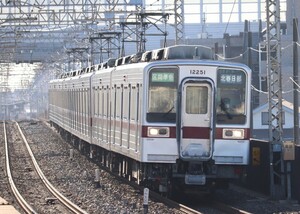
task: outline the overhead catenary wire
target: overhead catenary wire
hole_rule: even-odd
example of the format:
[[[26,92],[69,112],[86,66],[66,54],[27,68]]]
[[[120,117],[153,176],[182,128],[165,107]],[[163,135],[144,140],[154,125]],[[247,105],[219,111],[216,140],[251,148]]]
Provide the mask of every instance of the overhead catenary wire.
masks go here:
[[[231,11],[227,22],[224,34],[228,31],[227,30],[232,14],[236,3],[236,0],[234,0],[234,3],[233,3]]]

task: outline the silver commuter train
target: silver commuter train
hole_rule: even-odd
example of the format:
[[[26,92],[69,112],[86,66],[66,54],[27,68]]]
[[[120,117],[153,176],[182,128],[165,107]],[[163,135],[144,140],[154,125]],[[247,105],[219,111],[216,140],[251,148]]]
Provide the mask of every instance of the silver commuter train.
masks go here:
[[[220,184],[225,184],[230,179],[239,177],[243,172],[244,167],[249,163],[251,106],[251,71],[246,65],[212,60],[212,50],[201,46],[189,46],[179,45],[146,52],[142,54],[129,56],[115,60],[111,59],[104,63],[80,70],[67,73],[56,79],[51,81],[49,85],[49,118],[52,124],[58,128],[62,134],[93,158],[97,158],[104,165],[124,176],[150,187],[155,190],[169,194],[181,192],[200,191],[208,190]]]

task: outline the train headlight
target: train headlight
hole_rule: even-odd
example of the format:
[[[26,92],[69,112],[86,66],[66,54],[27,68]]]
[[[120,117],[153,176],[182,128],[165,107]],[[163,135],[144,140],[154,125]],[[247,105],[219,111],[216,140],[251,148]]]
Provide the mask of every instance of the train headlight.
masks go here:
[[[244,129],[223,129],[223,138],[226,139],[244,139]]]
[[[169,127],[148,127],[148,137],[168,137],[170,136]]]

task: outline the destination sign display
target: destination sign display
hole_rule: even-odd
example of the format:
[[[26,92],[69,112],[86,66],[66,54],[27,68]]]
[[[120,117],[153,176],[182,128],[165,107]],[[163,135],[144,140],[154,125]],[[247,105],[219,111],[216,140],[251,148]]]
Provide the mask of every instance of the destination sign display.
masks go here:
[[[220,83],[225,84],[241,84],[243,83],[243,79],[242,74],[222,74],[220,77]]]
[[[152,72],[152,77],[151,75],[152,82],[174,82],[175,80],[175,76],[173,72],[163,72],[155,73],[157,72]]]
[[[246,78],[245,73],[241,70],[222,69],[221,69],[219,71],[218,78],[218,82],[219,84],[223,84],[228,85],[228,84],[233,85],[241,85],[245,84],[245,80]]]

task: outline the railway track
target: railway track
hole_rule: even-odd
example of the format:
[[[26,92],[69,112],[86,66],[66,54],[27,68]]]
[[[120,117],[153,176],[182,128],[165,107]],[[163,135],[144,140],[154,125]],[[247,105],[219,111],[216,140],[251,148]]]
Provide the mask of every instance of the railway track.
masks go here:
[[[68,155],[68,148],[71,148],[71,144],[61,142],[61,138],[51,130],[40,122],[32,124],[28,123],[29,122],[20,124],[34,153],[39,163],[45,170],[47,177],[52,177],[51,181],[56,187],[60,186],[60,191],[65,193],[73,201],[80,201],[86,211],[90,213],[142,213],[141,203],[143,187],[136,185],[132,185],[135,190],[116,187],[113,186],[126,186],[133,183],[113,173],[107,169],[100,167],[98,162],[97,166],[86,156],[80,155],[80,152],[76,152],[75,156],[71,159]],[[159,194],[150,191],[149,213],[177,213],[195,214],[204,213],[248,213],[226,204],[214,203],[207,204],[200,202],[190,206],[190,204],[182,202],[178,203],[167,198],[163,197]],[[101,188],[95,188],[94,177],[89,177],[93,172],[97,167],[105,170],[101,170]],[[133,201],[125,196],[126,192],[133,192]],[[160,210],[161,203],[170,208],[165,211]],[[29,167],[24,164],[27,161],[23,161],[23,167],[28,171],[32,172]],[[16,141],[22,139],[21,135],[20,137],[16,137]],[[106,174],[114,175],[108,179]],[[71,213],[71,211],[64,211],[59,213]],[[78,187],[79,192],[76,192],[75,186]],[[32,202],[32,206],[35,207],[36,202]],[[132,210],[122,212],[116,210]],[[67,186],[71,185],[73,192]],[[39,213],[47,213],[42,211],[38,210]],[[47,204],[47,209],[52,206]],[[119,180],[118,177],[120,178],[120,182],[112,180]],[[58,167],[53,167],[53,163]],[[120,204],[122,208],[117,208]],[[20,156],[22,160],[25,157]],[[63,158],[62,162],[58,160]],[[41,196],[45,198],[50,196]],[[35,183],[36,178],[33,178]],[[78,183],[75,181],[81,181]],[[56,210],[61,208],[55,208]],[[52,213],[58,213],[57,211]]]
[[[194,206],[185,205],[179,202],[177,202],[159,194],[156,192],[150,190],[149,196],[155,201],[160,202],[168,206],[176,209],[185,214],[196,214],[213,213],[218,214],[216,213],[237,214],[249,214],[251,213],[230,205],[215,200],[211,200],[208,204],[207,202],[204,209],[202,205]],[[111,172],[108,168],[101,166],[101,168],[111,174],[117,179],[121,180],[121,182],[124,182],[142,192],[144,187],[140,186],[135,183],[131,182],[115,173]]]
[[[11,189],[15,197],[25,213],[40,213],[46,210],[49,214],[49,205],[52,205],[53,213],[57,213],[57,211],[64,213],[73,213],[83,214],[88,213],[62,195],[48,180],[44,175],[38,164],[22,131],[17,122],[14,128],[12,124],[10,127],[11,139],[8,138],[6,125],[4,124],[5,151],[6,157],[6,168]],[[23,164],[17,164],[17,159],[21,159]],[[25,186],[19,183],[27,180]],[[60,201],[60,204],[55,203],[56,199]],[[38,203],[34,200],[40,201]],[[41,185],[42,182],[45,185]],[[22,142],[24,143],[22,147]],[[43,202],[43,197],[45,197]],[[26,152],[23,150],[26,149]]]

